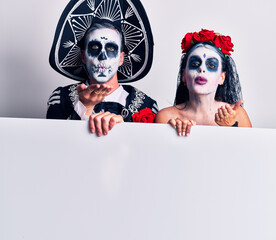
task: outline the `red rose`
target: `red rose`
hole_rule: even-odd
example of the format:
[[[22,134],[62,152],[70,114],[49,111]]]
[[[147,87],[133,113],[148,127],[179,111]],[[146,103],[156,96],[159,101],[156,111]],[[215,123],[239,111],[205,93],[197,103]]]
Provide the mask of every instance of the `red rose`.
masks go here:
[[[213,41],[213,40],[215,37],[216,36],[213,30],[211,32],[210,30],[202,29],[196,36],[195,34],[195,39],[198,41],[208,42]]]
[[[233,48],[234,45],[233,44],[231,41],[231,37],[230,36],[226,36],[220,35],[218,37],[217,35],[214,41],[215,46],[219,47],[224,54],[231,55],[230,51],[234,51]]]
[[[155,118],[156,114],[154,114],[150,108],[147,108],[140,110],[140,112],[137,112],[132,115],[132,118],[133,122],[140,122],[149,123],[153,123]]]
[[[191,43],[193,40],[193,33],[187,33],[183,39],[182,40],[181,46],[182,50],[182,53],[187,52],[189,48],[190,48],[192,44]]]

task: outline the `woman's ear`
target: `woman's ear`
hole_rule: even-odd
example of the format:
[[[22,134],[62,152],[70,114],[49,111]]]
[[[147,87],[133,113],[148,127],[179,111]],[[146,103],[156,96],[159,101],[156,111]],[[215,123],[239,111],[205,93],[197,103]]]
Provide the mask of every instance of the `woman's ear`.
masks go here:
[[[184,68],[182,71],[182,77],[181,81],[182,81],[184,85],[186,85],[185,72]]]
[[[121,66],[122,65],[124,61],[124,57],[125,53],[123,52],[121,52],[119,66]]]
[[[219,85],[223,85],[226,75],[226,72],[222,72],[219,83]]]

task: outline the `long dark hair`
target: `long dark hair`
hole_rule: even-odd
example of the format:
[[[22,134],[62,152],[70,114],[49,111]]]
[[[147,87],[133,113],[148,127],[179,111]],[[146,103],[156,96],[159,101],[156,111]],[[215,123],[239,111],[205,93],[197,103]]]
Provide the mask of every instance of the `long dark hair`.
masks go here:
[[[226,102],[230,104],[235,104],[237,101],[242,99],[242,93],[239,78],[234,61],[229,55],[225,55],[215,46],[210,43],[204,42],[198,42],[190,48],[188,52],[183,54],[181,58],[179,71],[178,78],[178,84],[174,103],[175,105],[188,102],[189,100],[189,91],[186,85],[182,82],[182,78],[183,70],[185,69],[188,57],[194,49],[202,46],[208,48],[217,52],[221,58],[222,64],[222,71],[226,73],[225,79],[223,85],[218,85],[217,92],[216,90],[215,100],[220,101]]]

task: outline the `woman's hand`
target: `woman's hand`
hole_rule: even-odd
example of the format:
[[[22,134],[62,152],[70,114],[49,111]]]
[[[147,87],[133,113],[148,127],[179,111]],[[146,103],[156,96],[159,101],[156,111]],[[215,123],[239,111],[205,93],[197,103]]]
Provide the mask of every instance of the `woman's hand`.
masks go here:
[[[239,100],[234,106],[233,104],[233,107],[228,104],[219,108],[217,113],[215,115],[215,122],[220,126],[232,126],[236,123],[237,119],[237,113],[238,108],[241,108],[241,104],[243,103],[243,100]]]
[[[78,96],[79,94],[79,99],[87,109],[86,115],[91,115],[95,105],[103,101],[106,96],[112,91],[113,87],[106,84],[92,84],[88,86],[82,83],[83,84],[78,85],[77,88]]]
[[[192,120],[184,119],[177,118],[175,119],[170,119],[168,122],[170,125],[176,129],[178,135],[181,136],[189,136],[191,131],[191,127],[194,125],[196,125],[196,122]]]

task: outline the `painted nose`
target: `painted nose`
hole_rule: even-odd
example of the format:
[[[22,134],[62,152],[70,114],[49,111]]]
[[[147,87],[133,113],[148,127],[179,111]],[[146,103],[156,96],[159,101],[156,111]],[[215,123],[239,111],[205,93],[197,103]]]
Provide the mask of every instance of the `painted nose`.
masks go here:
[[[199,70],[200,74],[201,72],[205,73],[205,69],[202,67],[200,67]]]
[[[106,52],[101,52],[98,58],[98,60],[102,61],[107,59],[107,57],[105,53]]]

